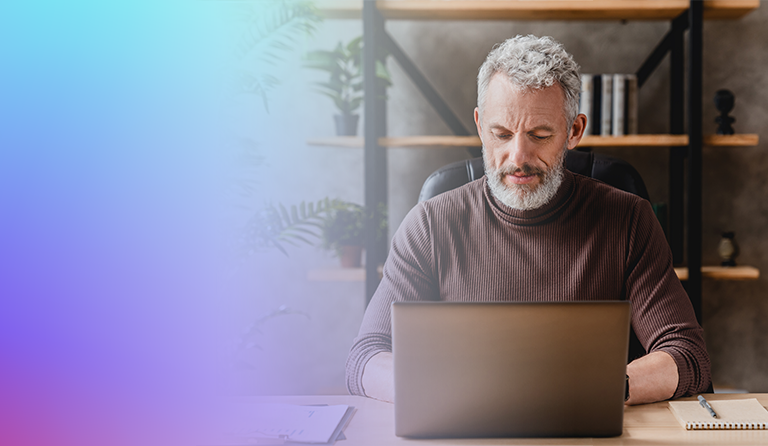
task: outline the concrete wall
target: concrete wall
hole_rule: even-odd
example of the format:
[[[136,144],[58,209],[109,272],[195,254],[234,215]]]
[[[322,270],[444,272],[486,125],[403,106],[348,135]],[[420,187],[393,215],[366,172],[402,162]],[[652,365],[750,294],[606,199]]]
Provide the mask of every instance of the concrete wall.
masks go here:
[[[748,148],[706,148],[704,152],[704,264],[718,264],[716,248],[722,231],[733,230],[742,250],[737,262],[758,267],[765,276],[757,281],[723,282],[704,279],[704,324],[716,387],[768,392],[768,277],[768,203],[768,158],[765,153],[768,143],[768,85],[764,82],[768,56],[762,45],[768,41],[768,8],[762,7],[740,21],[706,22],[704,29],[704,133],[714,133],[716,111],[712,102],[715,90],[726,87],[735,93],[736,105],[733,113],[737,132],[760,134],[760,145]],[[670,27],[667,22],[428,22],[394,21],[387,24],[388,31],[418,65],[469,129],[474,129],[472,115],[476,98],[475,75],[487,52],[497,43],[516,34],[550,35],[562,42],[580,64],[584,73],[634,73]],[[329,256],[311,248],[292,250],[290,260],[268,261],[240,276],[247,282],[255,277],[276,291],[251,303],[247,318],[285,302],[311,315],[311,319],[289,321],[290,315],[274,320],[275,327],[265,337],[281,332],[282,340],[272,344],[284,353],[261,352],[262,363],[271,363],[270,373],[280,375],[276,370],[293,370],[290,379],[285,372],[269,386],[276,393],[302,393],[343,391],[343,360],[363,314],[363,288],[361,283],[318,283],[306,281],[306,269],[335,263]],[[282,111],[296,124],[281,131],[281,142],[290,154],[284,161],[294,169],[289,182],[282,171],[268,177],[272,195],[289,203],[335,195],[362,203],[362,152],[348,149],[306,147],[305,139],[332,134],[330,102],[312,94],[305,82],[320,78],[298,69],[291,90],[303,99]],[[398,149],[389,150],[390,223],[393,231],[416,201],[419,190],[427,175],[444,164],[469,157],[464,149]],[[389,61],[394,87],[389,90],[388,133],[393,136],[451,134],[396,63]],[[640,133],[668,133],[669,64],[666,60],[640,91]],[[653,202],[668,202],[667,150],[657,148],[600,150],[631,161],[645,178]],[[362,33],[359,22],[329,20],[307,48],[326,48]],[[270,132],[284,124],[273,123]],[[272,252],[262,258],[275,258]]]

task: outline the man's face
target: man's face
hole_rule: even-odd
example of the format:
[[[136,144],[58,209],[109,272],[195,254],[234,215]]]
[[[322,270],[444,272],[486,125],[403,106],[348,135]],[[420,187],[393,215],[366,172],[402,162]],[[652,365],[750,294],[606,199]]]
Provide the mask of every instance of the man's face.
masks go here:
[[[539,90],[520,91],[502,74],[496,73],[490,81],[481,119],[476,108],[475,115],[476,125],[483,144],[486,171],[491,189],[496,197],[509,206],[518,209],[533,209],[541,206],[554,196],[560,183],[565,151],[574,148],[581,138],[586,121],[584,115],[579,115],[571,128],[567,127],[564,111],[564,94],[558,85]]]

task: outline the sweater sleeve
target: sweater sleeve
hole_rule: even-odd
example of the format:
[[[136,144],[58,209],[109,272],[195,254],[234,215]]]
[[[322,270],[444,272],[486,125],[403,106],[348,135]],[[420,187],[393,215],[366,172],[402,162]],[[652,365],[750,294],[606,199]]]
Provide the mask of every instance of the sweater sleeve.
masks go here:
[[[703,330],[697,321],[690,301],[674,271],[671,253],[660,225],[654,215],[649,203],[645,200],[638,200],[634,207],[634,214],[628,242],[626,294],[631,303],[633,328],[647,352],[664,351],[672,356],[678,368],[679,382],[673,399],[706,391],[711,384],[710,361],[705,344]]]
[[[393,237],[391,248],[383,269],[383,277],[365,312],[360,330],[352,345],[346,364],[346,382],[348,391],[354,395],[365,395],[362,383],[362,376],[366,363],[379,352],[392,352],[391,303],[399,301],[436,300],[439,296],[435,269],[434,252],[427,210],[423,204],[419,204],[410,211]]]

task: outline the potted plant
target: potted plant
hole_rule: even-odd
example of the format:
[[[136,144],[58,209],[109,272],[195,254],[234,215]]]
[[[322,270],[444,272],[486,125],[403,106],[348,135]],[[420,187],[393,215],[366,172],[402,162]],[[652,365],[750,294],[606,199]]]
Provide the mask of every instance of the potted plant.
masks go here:
[[[280,203],[276,205],[270,204],[252,216],[243,229],[238,234],[239,239],[237,245],[241,255],[249,255],[275,248],[287,256],[288,252],[285,245],[299,246],[304,244],[314,246],[316,241],[320,238],[319,230],[329,213],[337,207],[340,201],[326,198],[315,202],[302,202],[298,205],[287,207]]]
[[[309,52],[306,57],[305,67],[325,71],[330,75],[328,81],[315,83],[318,92],[332,99],[339,112],[335,117],[337,136],[356,136],[359,114],[354,113],[360,108],[363,101],[363,81],[362,58],[363,45],[362,36],[354,39],[345,45],[341,41],[333,51],[319,50]],[[382,60],[386,59],[386,53],[380,53],[376,63],[376,75],[382,89],[390,86],[391,82],[389,74]]]
[[[354,203],[339,201],[334,201],[334,206],[327,210],[321,228],[322,245],[325,249],[334,251],[340,259],[342,267],[352,268],[361,266],[362,253],[367,231],[375,231],[375,235],[379,240],[387,237],[387,221],[386,210],[382,206],[374,212],[368,211],[365,207]]]
[[[369,211],[364,206],[336,199],[325,198],[316,202],[301,202],[299,206],[270,205],[254,215],[240,234],[238,246],[243,256],[274,248],[288,255],[285,245],[316,245],[314,239],[320,239],[322,248],[334,252],[340,259],[343,267],[359,267],[367,231],[375,231],[375,237],[380,241],[388,236],[387,209],[383,204],[374,211]]]

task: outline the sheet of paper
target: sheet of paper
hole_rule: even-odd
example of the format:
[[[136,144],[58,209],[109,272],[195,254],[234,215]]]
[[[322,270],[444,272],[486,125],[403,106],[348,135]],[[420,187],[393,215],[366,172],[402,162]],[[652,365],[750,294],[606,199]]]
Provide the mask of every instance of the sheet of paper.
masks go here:
[[[668,403],[671,411],[685,429],[764,429],[768,424],[768,412],[757,399],[715,400],[708,401],[719,417],[713,418],[706,409],[702,407],[698,401],[672,401]]]
[[[228,418],[226,436],[239,443],[247,443],[249,439],[259,440],[266,439],[282,440],[287,442],[314,443],[327,443],[335,438],[334,433],[338,433],[339,424],[344,420],[350,406],[344,405],[320,406],[306,406],[282,404],[238,404],[232,411]]]

